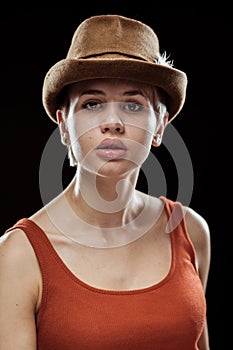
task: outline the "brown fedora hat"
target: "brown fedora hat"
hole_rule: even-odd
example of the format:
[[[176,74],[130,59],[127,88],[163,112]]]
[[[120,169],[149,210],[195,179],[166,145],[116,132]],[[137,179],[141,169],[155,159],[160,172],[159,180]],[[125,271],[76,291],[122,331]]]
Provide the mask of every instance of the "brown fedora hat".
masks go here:
[[[156,86],[164,90],[167,95],[167,104],[170,122],[179,113],[183,106],[185,100],[187,83],[187,77],[185,73],[167,64],[160,63],[160,59],[159,42],[156,34],[149,26],[137,20],[118,15],[101,15],[97,16],[93,16],[83,21],[78,27],[75,32],[66,58],[58,62],[50,68],[45,77],[43,86],[42,99],[44,107],[49,117],[56,123],[56,110],[58,106],[58,97],[63,88],[67,85],[84,80],[98,78],[122,78],[136,81]]]

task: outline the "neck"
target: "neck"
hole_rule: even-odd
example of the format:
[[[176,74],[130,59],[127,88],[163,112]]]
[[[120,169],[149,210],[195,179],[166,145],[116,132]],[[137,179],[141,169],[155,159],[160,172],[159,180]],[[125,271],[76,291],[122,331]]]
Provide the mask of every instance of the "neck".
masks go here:
[[[46,206],[46,211],[52,224],[68,239],[77,243],[90,247],[101,248],[120,247],[136,240],[150,230],[159,218],[164,206],[159,199],[154,198],[136,190],[135,186],[137,175],[132,173],[128,176],[117,178],[97,177],[95,183],[91,181],[93,176],[78,171],[68,187],[62,193]]]
[[[134,170],[128,174],[123,176],[102,176],[90,173],[84,169],[77,168],[77,172],[66,194],[74,212],[81,218],[99,227],[117,227],[126,225],[129,222],[135,218],[142,209],[143,206],[142,199],[135,187],[138,176],[138,169]]]

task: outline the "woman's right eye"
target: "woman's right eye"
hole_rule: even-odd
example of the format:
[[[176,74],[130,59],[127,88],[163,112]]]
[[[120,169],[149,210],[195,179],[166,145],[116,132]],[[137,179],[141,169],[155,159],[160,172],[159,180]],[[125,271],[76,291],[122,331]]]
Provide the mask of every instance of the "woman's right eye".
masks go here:
[[[97,101],[89,101],[82,104],[82,109],[92,110],[96,110],[101,108],[102,107],[102,103],[101,103]]]

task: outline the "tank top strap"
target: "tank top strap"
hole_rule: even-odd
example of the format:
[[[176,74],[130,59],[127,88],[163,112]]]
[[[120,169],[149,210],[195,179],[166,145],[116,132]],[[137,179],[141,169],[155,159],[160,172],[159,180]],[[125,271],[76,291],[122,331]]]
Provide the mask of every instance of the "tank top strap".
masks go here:
[[[189,235],[188,230],[185,219],[185,212],[182,203],[178,201],[174,201],[163,196],[161,196],[160,199],[163,200],[166,212],[167,212],[168,220],[166,231],[169,234],[171,234],[172,244],[174,249],[176,253],[175,255],[177,260],[183,263],[183,261],[188,260],[190,261],[195,269],[196,271],[196,263],[195,250],[192,242]]]

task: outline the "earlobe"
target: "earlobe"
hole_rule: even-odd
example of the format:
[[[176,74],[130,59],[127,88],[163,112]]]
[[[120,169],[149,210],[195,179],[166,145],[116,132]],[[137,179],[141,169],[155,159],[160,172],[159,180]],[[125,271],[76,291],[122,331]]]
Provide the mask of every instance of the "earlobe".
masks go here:
[[[161,134],[158,133],[153,137],[152,144],[155,148],[156,147],[160,146],[161,142],[162,142],[162,138]]]

